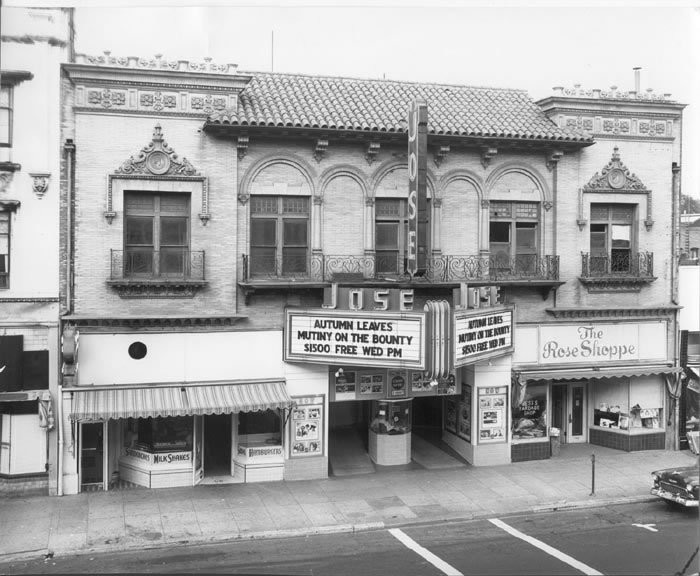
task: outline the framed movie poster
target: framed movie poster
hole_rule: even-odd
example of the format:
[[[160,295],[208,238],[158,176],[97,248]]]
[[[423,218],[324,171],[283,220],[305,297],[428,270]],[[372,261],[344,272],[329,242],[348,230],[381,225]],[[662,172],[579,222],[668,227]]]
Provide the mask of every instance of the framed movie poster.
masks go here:
[[[507,385],[498,387],[478,388],[478,423],[479,429],[478,440],[479,444],[492,443],[503,443],[507,441],[507,413],[506,409],[507,405]]]
[[[462,392],[458,408],[458,436],[459,436],[471,443],[472,416],[471,418],[472,408],[472,388],[470,385],[462,384]]]
[[[457,434],[457,423],[458,403],[456,399],[452,398],[447,398],[444,400],[445,410],[445,423],[444,425],[446,430],[453,433],[453,434]]]
[[[407,396],[407,376],[406,371],[400,370],[388,370],[388,397],[393,398],[402,398]]]
[[[357,374],[353,371],[346,371],[342,372],[340,371],[335,373],[334,377],[335,379],[334,383],[335,399],[337,401],[350,400],[356,400],[356,391],[357,383],[356,385]]]
[[[296,399],[297,405],[291,409],[291,457],[318,456],[323,455],[324,422],[323,417],[324,404],[322,396]]]

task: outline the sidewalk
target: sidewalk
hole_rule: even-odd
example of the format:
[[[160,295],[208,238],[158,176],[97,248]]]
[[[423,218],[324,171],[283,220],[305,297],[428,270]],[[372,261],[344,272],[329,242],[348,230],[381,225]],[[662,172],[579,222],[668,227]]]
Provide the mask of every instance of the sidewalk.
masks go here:
[[[57,497],[3,498],[0,502],[0,561],[43,555],[53,551],[54,555],[146,548],[179,544],[365,530],[419,523],[488,517],[517,512],[530,512],[650,500],[651,470],[697,464],[697,457],[689,452],[650,451],[627,453],[586,444],[563,446],[560,455],[552,459],[481,468],[468,467],[385,471],[357,476],[333,477],[324,480],[249,484],[205,485],[192,488],[118,490]],[[591,453],[595,453],[595,495],[591,495]]]

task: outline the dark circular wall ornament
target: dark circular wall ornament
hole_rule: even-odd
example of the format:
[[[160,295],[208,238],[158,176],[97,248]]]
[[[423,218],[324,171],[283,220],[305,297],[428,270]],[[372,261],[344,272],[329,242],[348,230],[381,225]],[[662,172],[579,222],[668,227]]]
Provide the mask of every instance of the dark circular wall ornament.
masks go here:
[[[131,344],[128,349],[128,354],[132,359],[139,360],[145,357],[147,353],[147,347],[143,342],[137,341]]]

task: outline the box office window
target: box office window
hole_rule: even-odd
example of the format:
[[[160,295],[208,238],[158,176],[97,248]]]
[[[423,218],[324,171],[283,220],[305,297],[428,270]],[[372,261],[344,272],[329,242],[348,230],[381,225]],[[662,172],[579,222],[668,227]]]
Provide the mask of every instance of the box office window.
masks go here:
[[[634,237],[633,232],[636,206],[627,204],[591,204],[590,243],[590,259],[591,273],[623,273],[631,271],[632,256],[634,251]]]
[[[183,277],[187,274],[189,262],[189,233],[190,223],[189,194],[158,194],[129,192],[125,194],[125,255],[125,274],[131,276],[154,277],[168,276]]]
[[[295,196],[251,196],[251,224],[250,271],[252,275],[283,275],[305,274],[307,270],[310,202],[309,197]]]

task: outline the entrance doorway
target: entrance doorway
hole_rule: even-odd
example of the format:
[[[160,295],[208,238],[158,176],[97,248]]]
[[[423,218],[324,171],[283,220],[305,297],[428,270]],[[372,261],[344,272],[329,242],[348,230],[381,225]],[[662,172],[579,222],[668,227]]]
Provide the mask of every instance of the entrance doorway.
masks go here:
[[[104,449],[104,433],[105,427],[103,422],[97,423],[84,423],[80,425],[80,471],[79,469],[81,488],[81,492],[86,491],[96,491],[104,489],[105,468]]]
[[[552,385],[552,426],[561,429],[561,438],[563,443],[584,443],[587,439],[586,412],[586,383],[581,381],[568,383]]]
[[[229,476],[231,475],[232,417],[229,413],[220,415],[210,415],[204,416],[204,455],[203,468],[205,477],[214,476]]]

